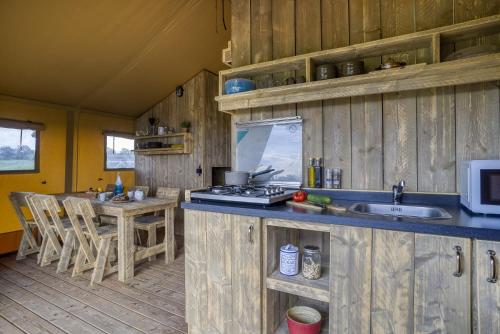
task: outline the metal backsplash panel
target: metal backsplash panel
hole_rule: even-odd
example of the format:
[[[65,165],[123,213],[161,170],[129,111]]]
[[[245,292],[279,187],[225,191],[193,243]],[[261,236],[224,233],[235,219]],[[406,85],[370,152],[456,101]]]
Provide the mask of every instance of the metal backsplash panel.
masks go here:
[[[236,162],[235,170],[255,172],[264,170],[270,167],[275,170],[273,172],[255,177],[255,184],[262,184],[283,185],[291,187],[300,187],[302,180],[302,120],[299,116],[290,118],[274,119],[241,123],[236,123],[237,133]]]

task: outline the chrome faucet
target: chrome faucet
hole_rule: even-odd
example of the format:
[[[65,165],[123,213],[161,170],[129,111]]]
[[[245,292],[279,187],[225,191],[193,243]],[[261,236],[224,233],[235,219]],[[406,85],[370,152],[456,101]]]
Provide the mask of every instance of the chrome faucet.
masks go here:
[[[406,185],[404,180],[401,180],[398,185],[393,185],[392,192],[393,190],[393,203],[394,205],[398,205],[401,204],[404,190],[405,185]]]

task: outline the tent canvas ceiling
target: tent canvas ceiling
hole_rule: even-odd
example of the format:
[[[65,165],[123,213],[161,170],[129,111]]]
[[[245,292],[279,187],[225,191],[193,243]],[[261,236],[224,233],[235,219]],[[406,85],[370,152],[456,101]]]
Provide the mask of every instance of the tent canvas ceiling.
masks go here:
[[[230,37],[229,27],[230,17],[229,0],[225,0],[226,32],[222,23],[222,6],[220,0],[108,0],[76,1],[54,0],[41,1],[35,0],[0,0],[0,94],[77,107],[134,116],[139,115],[202,69],[216,72],[224,67],[221,61],[221,50],[225,48]]]

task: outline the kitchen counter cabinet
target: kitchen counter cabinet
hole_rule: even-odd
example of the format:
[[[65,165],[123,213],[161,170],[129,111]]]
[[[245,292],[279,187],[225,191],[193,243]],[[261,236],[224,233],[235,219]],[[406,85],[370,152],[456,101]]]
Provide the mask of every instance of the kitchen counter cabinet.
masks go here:
[[[472,244],[471,239],[415,234],[415,291],[414,295],[415,333],[427,333],[431,332],[450,333],[471,333],[471,250]]]
[[[471,239],[457,238],[343,226],[333,226],[331,232],[330,261],[330,333],[424,333],[437,332],[461,334],[471,332]],[[456,245],[460,247],[460,276],[454,276],[458,269]]]
[[[381,229],[333,224],[327,225],[281,219],[274,219],[191,210],[186,210],[186,310],[190,333],[259,333],[272,334],[283,331],[286,310],[292,306],[307,303],[322,311],[325,319],[322,333],[432,333],[500,333],[500,283],[486,280],[492,275],[492,258],[498,279],[500,242]],[[322,254],[322,278],[318,281],[307,281],[300,276],[283,277],[279,273],[279,247],[288,243],[303,246],[310,244],[320,247]]]
[[[474,262],[473,273],[473,333],[478,334],[500,333],[500,260],[500,242],[476,240],[474,243],[474,254],[473,258]],[[493,264],[495,267],[495,272],[493,272]]]
[[[261,327],[261,222],[260,218],[187,210],[185,224],[186,288],[186,319],[190,333],[215,333],[219,334],[242,333],[261,333]]]

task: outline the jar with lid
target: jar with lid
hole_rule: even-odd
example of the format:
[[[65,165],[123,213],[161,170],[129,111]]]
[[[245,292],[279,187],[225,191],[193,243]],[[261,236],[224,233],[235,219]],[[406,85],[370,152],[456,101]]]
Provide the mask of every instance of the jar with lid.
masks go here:
[[[298,247],[291,244],[287,244],[280,248],[280,272],[285,275],[289,276],[293,276],[298,274],[299,251]]]
[[[319,247],[310,245],[304,247],[304,251],[302,259],[302,273],[304,278],[314,280],[321,278],[321,256]]]

